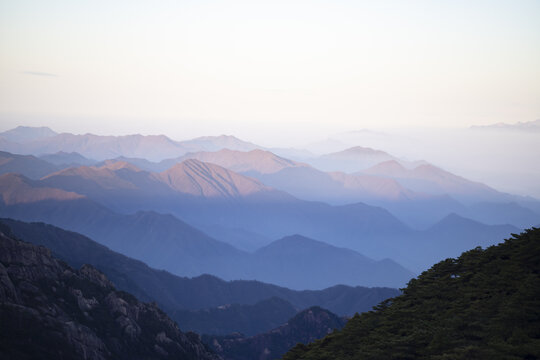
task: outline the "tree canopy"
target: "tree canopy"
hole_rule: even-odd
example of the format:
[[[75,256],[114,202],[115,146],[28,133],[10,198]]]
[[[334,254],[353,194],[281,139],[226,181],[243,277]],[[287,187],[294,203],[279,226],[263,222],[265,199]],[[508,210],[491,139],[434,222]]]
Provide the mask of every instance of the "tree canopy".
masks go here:
[[[451,258],[440,262],[411,281],[400,296],[386,300],[369,312],[354,316],[343,329],[309,345],[297,345],[284,356],[284,360],[303,359],[438,359],[442,360],[479,358],[486,359],[540,359],[540,229],[533,228],[518,235],[514,234],[503,243],[486,249],[476,248],[466,252],[456,259]]]

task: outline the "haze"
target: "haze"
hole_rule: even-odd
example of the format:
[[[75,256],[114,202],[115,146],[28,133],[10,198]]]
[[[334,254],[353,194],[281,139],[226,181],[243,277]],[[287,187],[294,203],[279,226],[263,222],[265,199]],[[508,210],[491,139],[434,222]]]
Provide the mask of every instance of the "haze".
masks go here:
[[[454,1],[450,2],[352,1],[210,1],[200,2],[180,1],[82,2],[0,1],[0,127],[2,131],[21,125],[48,126],[59,132],[110,134],[164,134],[180,140],[198,136],[228,134],[269,147],[306,147],[315,152],[334,151],[357,145],[370,146],[413,159],[426,159],[459,174],[514,193],[539,196],[540,165],[535,165],[540,154],[538,135],[514,136],[464,136],[461,131],[447,132],[451,128],[467,129],[470,125],[525,122],[540,119],[540,36],[540,4],[536,1]],[[393,136],[357,136],[344,141],[341,134],[368,128]],[[314,146],[327,138],[333,139],[333,146]]]
[[[47,124],[64,131],[120,134],[129,132],[166,133],[174,137],[186,137],[212,133],[233,133],[245,137],[260,137],[288,133],[297,137],[309,133],[318,135],[369,127],[468,125],[535,120],[540,114],[540,27],[537,17],[540,7],[537,1],[372,2],[326,1],[204,1],[146,1],[114,2],[26,1],[1,1],[0,22],[0,108],[4,130],[24,121],[28,125],[44,124],[43,118],[56,120]]]

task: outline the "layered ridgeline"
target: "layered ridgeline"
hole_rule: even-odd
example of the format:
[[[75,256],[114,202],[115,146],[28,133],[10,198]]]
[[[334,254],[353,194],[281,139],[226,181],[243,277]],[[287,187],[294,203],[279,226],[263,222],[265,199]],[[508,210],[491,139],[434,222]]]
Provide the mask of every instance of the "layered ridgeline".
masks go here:
[[[0,175],[0,192],[3,196],[5,205],[0,204],[0,215],[27,221],[42,221],[82,233],[119,252],[142,261],[155,268],[164,269],[181,276],[195,276],[207,273],[229,280],[238,279],[255,279],[297,289],[320,289],[339,284],[352,285],[401,287],[415,274],[391,260],[375,261],[351,250],[342,249],[305,238],[291,237],[278,241],[254,253],[239,250],[228,244],[214,239],[173,216],[147,211],[129,215],[115,213],[103,206],[74,193],[42,186],[43,184],[12,174]],[[334,264],[331,273],[320,267],[320,262]],[[303,252],[298,252],[298,242],[305,244]],[[37,201],[31,201],[34,195]],[[306,258],[302,263],[299,258]]]
[[[219,165],[248,176],[254,177],[267,185],[287,192],[301,199],[327,202],[334,205],[361,202],[382,206],[389,210],[401,220],[414,227],[427,227],[450,213],[455,213],[488,224],[511,224],[521,227],[527,227],[537,223],[540,218],[538,211],[540,203],[534,199],[502,193],[484,184],[472,181],[456,175],[423,161],[407,162],[383,152],[367,148],[355,147],[345,151],[320,157],[330,168],[321,165],[320,161],[309,161],[312,166],[280,157],[268,151],[256,150],[245,152],[225,149],[217,152],[205,152],[189,153],[176,159],[165,160],[156,165],[168,168],[176,162],[188,159],[194,159]],[[151,169],[147,164],[141,164],[144,168]],[[320,169],[333,170],[327,172]]]
[[[88,263],[101,271],[120,289],[131,293],[144,301],[154,301],[179,323],[183,330],[190,330],[210,334],[228,334],[234,332],[240,332],[249,335],[267,331],[285,322],[298,311],[313,306],[320,306],[342,316],[370,310],[374,305],[388,298],[399,294],[398,289],[335,286],[319,291],[296,291],[274,285],[253,281],[224,281],[213,276],[205,275],[194,278],[179,277],[167,272],[153,269],[141,262],[114,252],[82,235],[41,223],[26,223],[2,218],[0,223],[10,228],[12,233],[22,240],[49,248],[54,255],[76,268]]]
[[[174,141],[164,136],[109,136],[58,134],[46,128],[30,128],[21,127],[0,134],[0,149],[20,153],[37,155],[51,163],[23,169],[19,172],[34,179],[38,174],[47,175],[42,170],[53,165],[59,168],[70,166],[95,164],[96,161],[84,158],[76,150],[89,157],[101,160],[116,159],[129,162],[149,171],[162,172],[187,159],[194,159],[219,165],[238,173],[254,177],[267,185],[287,192],[304,200],[324,201],[333,204],[363,202],[384,207],[411,226],[425,228],[452,212],[488,224],[510,224],[523,228],[538,223],[540,208],[538,200],[501,193],[483,184],[465,179],[423,161],[409,162],[379,150],[356,146],[339,152],[305,160],[313,166],[274,155],[281,149],[275,149],[273,153],[265,150],[261,147],[229,136],[206,137],[180,142]],[[0,159],[0,173],[13,166],[8,164],[4,170]],[[164,159],[157,162],[148,160]]]
[[[53,173],[38,181],[31,181],[19,175],[7,174],[0,176],[0,188],[4,202],[0,207],[1,216],[16,218],[27,221],[42,221],[83,233],[116,250],[140,259],[155,267],[166,269],[181,275],[192,276],[206,272],[231,279],[239,277],[235,269],[243,262],[236,260],[223,264],[224,255],[243,256],[235,249],[221,245],[215,239],[252,251],[277,239],[293,234],[299,234],[337,247],[351,249],[372,259],[391,259],[414,271],[421,271],[431,264],[449,256],[454,256],[471,247],[490,244],[475,242],[480,238],[467,227],[482,228],[491,240],[501,239],[519,229],[508,225],[458,224],[448,228],[448,236],[462,239],[465,247],[448,241],[440,249],[429,231],[413,231],[385,209],[360,203],[340,206],[332,206],[322,203],[299,200],[283,192],[271,188],[256,180],[216,165],[195,160],[187,160],[161,173],[143,171],[126,162],[107,162],[99,166],[72,168]],[[176,253],[170,249],[178,244],[174,239],[186,233],[186,226],[177,219],[152,214],[120,215],[135,212],[142,209],[171,214],[215,237],[211,240],[200,232],[198,238],[206,238],[199,244],[208,244],[201,253],[199,245],[186,246]],[[356,272],[354,285],[377,286],[403,286],[407,279],[404,271],[393,272],[394,278],[381,283],[384,276],[374,276],[379,270],[371,269]],[[186,259],[185,255],[196,257],[203,253],[213,261],[200,262],[198,258]],[[166,257],[155,244],[167,245]],[[260,167],[260,171],[275,169],[271,163]],[[318,289],[337,283],[333,281],[318,284]],[[116,214],[93,203],[89,199],[111,208]],[[252,163],[240,156],[239,166]],[[295,283],[279,282],[282,286],[296,287]],[[52,197],[53,191],[59,193],[63,190],[62,196]],[[142,220],[138,217],[144,217],[145,227],[138,226]],[[185,261],[178,261],[177,256],[183,256]],[[259,278],[264,281],[275,281],[275,279]],[[75,194],[86,199],[74,199]],[[30,190],[40,196],[31,196]]]
[[[117,290],[107,278],[93,267],[86,265],[77,270],[52,257],[48,249],[25,243],[12,237],[9,228],[1,225],[0,233],[0,358],[7,359],[169,359],[218,359],[219,357],[209,351],[196,334],[181,332],[176,324],[171,320],[154,304],[141,303],[132,295]]]
[[[264,360],[271,360],[279,358],[284,354],[292,347],[299,343],[307,344],[321,338],[337,329],[341,329],[346,324],[346,319],[341,318],[330,312],[319,307],[312,307],[299,313],[283,325],[268,332],[250,337],[246,337],[240,334],[234,334],[227,336],[215,337],[217,336],[203,336],[203,341],[209,345],[212,349],[226,360],[251,360],[255,359]]]
[[[255,149],[259,146],[238,139],[233,136],[213,136],[201,137],[185,141],[175,141],[164,135],[151,135],[145,136],[137,134],[122,136],[102,136],[91,134],[78,135],[69,133],[57,133],[48,128],[37,128],[20,126],[14,129],[0,133],[0,149],[15,153],[26,154],[53,154],[59,152],[76,152],[88,158],[99,160],[111,159],[119,156],[136,157],[143,157],[156,161],[179,156],[188,152],[199,151],[215,151],[225,148],[245,151]]]
[[[298,345],[283,357],[288,360],[299,359],[525,359],[540,359],[540,235],[540,229],[534,228],[485,250],[477,248],[464,253],[457,259],[448,259],[438,263],[415,279],[411,281],[401,296],[383,302],[373,311],[356,316],[350,320],[342,331],[330,335],[307,346]]]

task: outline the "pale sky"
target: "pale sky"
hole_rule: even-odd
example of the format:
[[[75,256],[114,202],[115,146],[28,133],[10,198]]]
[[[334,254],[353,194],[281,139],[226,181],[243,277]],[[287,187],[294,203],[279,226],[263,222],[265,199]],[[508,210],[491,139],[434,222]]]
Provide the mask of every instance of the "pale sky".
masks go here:
[[[446,127],[535,120],[540,118],[540,1],[476,1],[472,0],[390,1],[294,1],[180,1],[54,1],[0,0],[0,131],[20,125],[47,125],[58,131],[105,134],[162,133],[180,139],[203,135],[232,134],[252,140],[290,140],[365,128],[421,126]]]

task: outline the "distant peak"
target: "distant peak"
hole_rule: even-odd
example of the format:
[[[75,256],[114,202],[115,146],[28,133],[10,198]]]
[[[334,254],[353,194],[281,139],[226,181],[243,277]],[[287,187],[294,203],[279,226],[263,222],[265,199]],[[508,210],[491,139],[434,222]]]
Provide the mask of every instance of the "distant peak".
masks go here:
[[[343,151],[377,151],[369,147],[355,146],[350,148],[349,148]]]
[[[407,170],[401,163],[396,160],[388,160],[377,164],[372,167],[372,169],[389,169],[400,170]]]
[[[222,135],[212,136],[204,136],[198,137],[192,140],[232,140],[240,142],[242,142],[244,141],[240,139],[233,135],[229,135],[223,134]]]
[[[470,129],[475,130],[504,130],[527,131],[540,131],[540,119],[524,122],[511,123],[511,124],[500,122],[494,124],[486,125],[475,125],[470,127]]]
[[[53,130],[48,127],[44,126],[39,127],[23,126],[18,126],[15,128],[11,130],[34,130],[45,131],[54,132]]]
[[[281,241],[317,241],[300,234],[293,234],[284,237],[279,240]]]
[[[126,161],[118,160],[105,160],[103,165],[98,168],[103,169],[107,169],[115,171],[117,170],[124,169],[128,169],[136,172],[143,171],[134,165]]]
[[[344,150],[341,152],[358,153],[371,153],[386,154],[385,152],[380,150],[375,149],[368,147],[356,146]]]
[[[1,178],[3,182],[8,183],[11,181],[22,182],[31,182],[31,180],[25,176],[21,174],[17,173],[6,173],[1,175],[0,176],[0,180]]]
[[[274,241],[269,244],[260,250],[267,249],[277,247],[281,247],[286,246],[284,247],[294,246],[309,247],[314,248],[312,247],[327,248],[335,248],[335,247],[327,243],[317,240],[312,239],[308,237],[298,234],[293,234]]]
[[[257,180],[242,175],[215,164],[203,162],[196,159],[187,159],[180,163],[159,174],[159,176],[163,182],[173,189],[180,192],[198,196],[211,197],[231,198],[245,196],[268,191],[270,189]]]
[[[434,227],[445,225],[446,226],[454,226],[457,224],[479,224],[478,222],[468,218],[462,216],[452,212],[446,216],[436,224],[435,223]]]
[[[419,165],[414,168],[415,170],[420,169],[438,170],[442,170],[442,169],[434,165],[428,163],[424,163]]]
[[[0,135],[11,141],[24,143],[42,139],[59,135],[48,127],[40,127],[20,126],[16,127],[16,128],[0,133]]]
[[[325,155],[330,157],[341,156],[355,156],[355,157],[359,155],[364,156],[376,156],[383,157],[392,158],[392,156],[385,152],[381,150],[374,149],[369,147],[355,146],[356,147],[351,147],[344,150]]]

